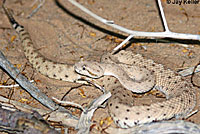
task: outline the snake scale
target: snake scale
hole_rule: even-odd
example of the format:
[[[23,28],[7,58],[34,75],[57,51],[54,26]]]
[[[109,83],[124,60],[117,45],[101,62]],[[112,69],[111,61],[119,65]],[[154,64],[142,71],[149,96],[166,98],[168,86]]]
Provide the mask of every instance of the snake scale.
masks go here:
[[[34,47],[31,39],[29,33],[25,31],[24,27],[17,23],[13,17],[10,13],[7,8],[5,8],[3,4],[3,8],[7,16],[13,27],[19,35],[21,41],[23,46],[25,55],[34,68],[42,74],[50,78],[73,82],[82,77],[79,73],[92,77],[96,78],[100,78],[96,80],[101,83],[104,88],[109,90],[112,92],[112,96],[109,100],[108,106],[110,114],[117,125],[123,128],[128,128],[140,124],[167,119],[182,117],[188,115],[194,108],[196,104],[196,97],[195,88],[184,80],[178,75],[169,69],[165,69],[163,65],[155,63],[154,61],[143,58],[140,54],[134,54],[128,51],[121,51],[113,56],[109,54],[102,57],[102,63],[92,62],[86,62],[82,61],[76,64],[75,68],[78,73],[74,72],[74,65],[57,63],[43,57]],[[165,94],[167,99],[166,101],[154,103],[150,105],[146,106],[134,106],[134,99],[132,96],[132,91],[141,93],[149,90],[153,88],[156,88]],[[128,86],[126,85],[127,83],[119,79],[123,76],[127,76],[128,74],[129,78],[126,77],[128,82]],[[103,69],[103,73],[97,68]],[[109,76],[100,77],[104,75],[113,75]],[[115,78],[111,76],[118,77],[119,81]],[[111,69],[115,67],[115,72]],[[125,70],[121,72],[120,68]],[[137,85],[134,85],[130,82],[133,82]],[[142,86],[138,83],[143,83]],[[130,87],[131,83],[133,85]],[[131,90],[127,90],[127,88]]]
[[[75,73],[73,65],[69,64],[58,63],[46,58],[39,53],[37,49],[33,46],[33,43],[29,34],[24,28],[24,27],[17,22],[7,8],[4,5],[2,6],[11,24],[18,34],[21,41],[22,45],[24,49],[24,53],[26,57],[35,69],[42,74],[50,78],[66,81],[73,82],[81,77],[80,76],[79,74]]]
[[[136,125],[167,119],[184,117],[188,115],[194,108],[196,104],[196,94],[195,89],[191,84],[187,82],[180,76],[171,70],[169,69],[165,69],[163,65],[156,63],[152,60],[146,59],[139,54],[133,54],[132,52],[123,50],[118,53],[114,55],[107,54],[103,57],[102,61],[108,63],[112,62],[113,57],[118,60],[117,62],[125,63],[134,66],[147,69],[155,75],[155,84],[154,88],[159,90],[166,95],[166,101],[154,103],[150,105],[140,106],[134,106],[134,99],[132,96],[132,92],[124,88],[117,82],[112,78],[108,77],[100,81],[105,84],[103,86],[107,89],[111,90],[112,96],[108,104],[110,114],[114,120],[117,125],[123,128],[128,128],[132,127]],[[92,77],[92,75],[96,76],[101,71],[92,71],[93,67],[91,63],[96,63],[95,70],[99,70],[103,68],[101,63],[82,61],[75,64],[77,72],[82,73],[85,75],[91,74],[88,76]],[[88,70],[84,68],[87,67],[91,73],[84,73]]]

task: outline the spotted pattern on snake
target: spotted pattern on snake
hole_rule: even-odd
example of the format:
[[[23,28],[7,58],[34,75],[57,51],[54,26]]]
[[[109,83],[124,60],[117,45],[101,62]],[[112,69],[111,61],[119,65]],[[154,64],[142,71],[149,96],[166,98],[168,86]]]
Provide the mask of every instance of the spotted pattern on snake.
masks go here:
[[[112,91],[112,96],[108,103],[110,113],[114,120],[116,124],[123,128],[128,128],[138,124],[146,123],[165,119],[169,119],[175,117],[183,117],[190,113],[193,109],[196,104],[196,97],[195,90],[190,84],[185,81],[179,76],[172,71],[168,69],[164,69],[163,65],[155,63],[151,60],[144,59],[140,54],[135,55],[130,52],[122,51],[112,57],[120,62],[140,67],[149,70],[153,72],[156,80],[155,87],[161,91],[166,94],[167,100],[162,102],[154,103],[148,106],[134,106],[134,99],[132,95],[131,91],[124,89],[121,85],[116,78],[108,76],[99,79],[99,82],[102,82],[102,86]],[[75,73],[73,65],[56,63],[50,60],[46,59],[40,54],[37,51],[33,46],[33,44],[29,34],[24,30],[23,26],[19,25],[5,7],[3,7],[11,23],[16,31],[19,35],[23,46],[25,55],[30,62],[36,70],[45,75],[51,78],[72,82],[81,76]]]
[[[107,63],[111,63],[116,62],[120,65],[127,65],[127,64],[141,68],[147,69],[155,75],[155,86],[154,88],[159,90],[165,94],[167,100],[160,102],[154,103],[146,106],[136,106],[134,103],[134,99],[130,91],[122,87],[116,79],[112,77],[105,78],[101,79],[102,86],[107,89],[111,91],[112,95],[109,101],[108,105],[110,114],[117,125],[123,128],[129,128],[139,124],[141,124],[167,119],[185,117],[193,110],[196,104],[196,96],[195,89],[191,84],[186,81],[180,76],[171,70],[169,69],[165,69],[163,65],[156,63],[152,60],[148,60],[138,54],[134,54],[128,51],[122,51],[115,55],[108,54],[103,56],[102,57],[101,61]],[[87,61],[81,61],[75,65],[77,72],[91,77],[98,78],[97,74],[103,75],[106,68],[104,68],[104,63],[99,63]],[[113,70],[116,72],[119,70]],[[111,66],[108,67],[112,68]],[[137,90],[134,91],[137,92]]]
[[[114,56],[119,62],[128,64],[132,65],[132,64],[142,68],[145,68],[149,70],[154,72],[156,79],[156,83],[155,88],[159,90],[165,94],[167,99],[166,101],[154,103],[150,105],[146,106],[131,106],[126,104],[127,100],[124,100],[119,97],[122,93],[126,96],[130,95],[129,91],[116,87],[110,100],[109,101],[109,111],[115,122],[119,126],[123,128],[129,128],[139,124],[148,123],[153,121],[157,121],[167,119],[184,117],[191,113],[194,108],[196,104],[196,90],[193,86],[171,70],[169,69],[165,69],[163,65],[154,62],[154,61],[146,59],[139,54],[134,54],[129,51],[121,51]],[[133,98],[131,98],[128,102],[132,102]],[[127,94],[124,93],[127,92]]]
[[[24,53],[26,57],[35,69],[42,74],[50,78],[57,79],[59,80],[73,82],[80,78],[80,75],[76,73],[75,74],[74,68],[72,64],[68,64],[58,63],[46,58],[40,54],[36,48],[34,47],[33,43],[29,34],[24,28],[24,27],[17,22],[7,8],[3,5],[2,6],[11,24],[18,34],[21,41],[22,45],[24,49]]]
[[[151,72],[146,69],[137,67],[137,66],[122,64],[118,64],[110,62],[103,62],[85,61],[80,61],[74,65],[75,69],[76,72],[83,75],[88,76],[92,78],[99,78],[105,75],[113,76],[117,78],[122,85],[124,87],[127,89],[137,93],[143,93],[148,91],[152,89],[155,84],[155,78],[152,72]]]

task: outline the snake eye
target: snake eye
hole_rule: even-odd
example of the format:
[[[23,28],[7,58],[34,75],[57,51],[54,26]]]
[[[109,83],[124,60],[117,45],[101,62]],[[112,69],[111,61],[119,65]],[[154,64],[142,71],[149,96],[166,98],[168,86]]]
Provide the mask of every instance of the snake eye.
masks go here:
[[[86,70],[85,64],[83,67],[82,65],[82,69],[85,70]]]

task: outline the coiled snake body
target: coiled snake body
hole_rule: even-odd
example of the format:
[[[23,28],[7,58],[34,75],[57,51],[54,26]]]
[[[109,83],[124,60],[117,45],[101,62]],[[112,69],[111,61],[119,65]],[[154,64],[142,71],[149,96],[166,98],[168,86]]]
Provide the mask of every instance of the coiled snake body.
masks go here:
[[[144,74],[140,73],[140,67],[146,70],[142,73],[149,73],[151,78],[155,78],[155,84],[153,80],[154,87],[162,92],[166,95],[167,100],[162,102],[158,102],[147,106],[134,106],[134,100],[132,97],[132,92],[126,89],[121,86],[112,78],[107,77],[107,79],[101,81],[104,83],[104,87],[112,91],[112,96],[109,101],[108,105],[110,114],[114,120],[117,125],[123,128],[129,128],[139,124],[148,123],[153,121],[157,121],[166,119],[170,119],[174,117],[178,118],[187,116],[193,109],[196,104],[196,99],[195,88],[190,84],[183,80],[181,76],[178,75],[169,69],[165,69],[163,65],[155,63],[154,61],[146,59],[139,54],[134,54],[129,51],[125,51],[121,50],[118,54],[112,56],[109,54],[103,57],[103,62],[106,62],[105,64],[93,62],[83,61],[75,64],[75,68],[77,72],[84,74],[82,75],[87,75],[91,77],[97,76],[99,74],[104,75],[98,72],[104,72],[95,70],[105,69],[103,66],[107,63],[110,64],[109,62],[113,63],[112,59],[117,59],[121,66],[121,64],[136,66],[138,68],[130,73],[137,71],[139,72],[135,74],[135,79],[139,79],[136,77],[141,77],[136,74],[141,74],[145,77],[149,76]],[[148,80],[148,78],[144,78],[142,82],[137,83],[135,80],[136,85],[140,83],[145,83],[145,80]],[[133,91],[141,94],[141,90],[136,90],[140,88],[135,88],[137,89]],[[115,70],[109,69],[116,73],[113,71],[119,72],[119,70]],[[119,76],[123,77],[126,76],[122,74]],[[96,63],[96,66],[92,65]],[[125,71],[130,71],[129,69]],[[95,69],[94,71],[91,69]],[[143,86],[146,87],[146,85]]]
[[[99,80],[105,88],[112,91],[112,96],[109,100],[109,111],[114,120],[116,124],[123,128],[128,128],[138,124],[146,123],[151,122],[157,120],[169,119],[175,117],[184,117],[192,111],[196,104],[196,97],[195,90],[190,84],[185,81],[179,76],[172,71],[168,69],[164,69],[163,65],[155,63],[151,60],[147,60],[137,53],[136,55],[130,52],[126,51],[121,51],[117,54],[112,56],[108,55],[102,57],[102,63],[92,62],[84,62],[82,61],[74,66],[74,65],[57,63],[50,60],[46,59],[40,54],[37,51],[33,46],[33,44],[29,34],[24,30],[24,27],[18,24],[8,10],[3,6],[3,8],[6,13],[9,20],[16,31],[18,33],[24,48],[24,52],[26,57],[36,70],[42,74],[52,78],[67,81],[73,82],[82,76],[74,72],[74,67],[78,73],[95,78],[98,78],[104,75],[110,75],[114,76],[119,79],[120,83],[114,78],[110,76],[100,78]],[[134,106],[134,102],[132,98],[132,92],[140,93],[148,91],[153,88],[156,88],[165,93],[167,100],[162,102],[154,103],[148,106]]]

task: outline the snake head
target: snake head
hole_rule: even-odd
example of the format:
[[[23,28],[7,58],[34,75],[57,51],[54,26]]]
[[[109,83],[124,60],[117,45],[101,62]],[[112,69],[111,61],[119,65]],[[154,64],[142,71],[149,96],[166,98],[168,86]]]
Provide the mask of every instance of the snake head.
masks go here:
[[[102,64],[97,62],[91,61],[81,61],[77,63],[74,65],[74,67],[75,71],[80,74],[83,75],[93,78],[99,78],[103,76],[104,74],[104,69]]]

